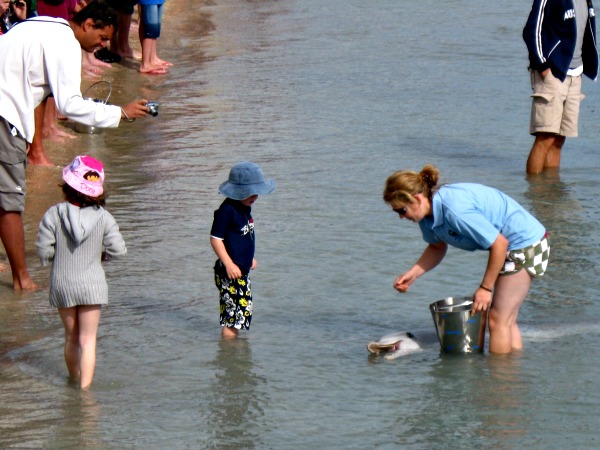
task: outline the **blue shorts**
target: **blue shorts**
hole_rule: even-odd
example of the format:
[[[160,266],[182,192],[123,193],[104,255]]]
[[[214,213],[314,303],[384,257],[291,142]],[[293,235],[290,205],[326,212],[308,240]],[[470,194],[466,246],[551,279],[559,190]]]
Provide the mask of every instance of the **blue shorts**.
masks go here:
[[[159,38],[160,36],[162,17],[163,5],[141,5],[141,14],[140,18],[142,23],[143,29],[143,34],[144,38],[155,39]]]

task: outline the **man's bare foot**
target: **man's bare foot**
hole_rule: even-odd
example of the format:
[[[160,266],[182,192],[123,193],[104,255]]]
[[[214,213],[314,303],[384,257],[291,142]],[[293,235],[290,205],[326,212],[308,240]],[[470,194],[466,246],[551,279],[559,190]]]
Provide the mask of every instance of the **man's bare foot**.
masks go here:
[[[38,285],[28,276],[27,277],[20,280],[13,278],[13,289],[16,291],[33,290],[38,289]]]
[[[28,164],[33,165],[41,166],[54,167],[54,164],[47,158],[34,158],[28,157]]]
[[[47,156],[43,148],[37,150],[31,151],[31,146],[27,156],[28,160],[28,164],[42,166],[54,166],[51,161]]]
[[[10,270],[10,265],[5,263],[0,263],[0,272],[4,272]]]

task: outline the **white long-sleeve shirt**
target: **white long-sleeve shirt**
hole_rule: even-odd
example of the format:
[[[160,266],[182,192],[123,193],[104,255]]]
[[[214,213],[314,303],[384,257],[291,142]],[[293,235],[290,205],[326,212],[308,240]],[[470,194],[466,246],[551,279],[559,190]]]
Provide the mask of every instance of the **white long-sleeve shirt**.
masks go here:
[[[15,127],[27,141],[31,143],[34,133],[34,110],[48,94],[53,93],[57,107],[62,114],[83,124],[105,128],[118,127],[121,116],[121,107],[83,99],[81,92],[81,47],[67,21],[63,19],[40,16],[17,24],[10,31],[0,37],[0,115]]]

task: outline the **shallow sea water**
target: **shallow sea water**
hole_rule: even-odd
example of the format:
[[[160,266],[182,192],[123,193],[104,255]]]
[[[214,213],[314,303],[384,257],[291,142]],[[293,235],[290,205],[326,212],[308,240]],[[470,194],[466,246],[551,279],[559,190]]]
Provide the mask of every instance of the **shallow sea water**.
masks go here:
[[[525,178],[523,167],[533,139],[528,135],[529,97],[526,50],[520,35],[531,4],[515,0],[488,4],[482,10],[463,0],[404,2],[315,1],[168,0],[158,53],[176,64],[165,77],[139,76],[135,63],[117,65],[104,74],[113,84],[114,104],[138,96],[161,102],[159,116],[47,148],[59,167],[84,152],[104,160],[111,196],[107,206],[119,223],[129,248],[128,258],[106,265],[111,300],[101,319],[95,380],[91,391],[82,393],[68,383],[62,355],[62,329],[57,314],[47,304],[48,269],[40,269],[33,252],[37,223],[48,206],[60,200],[58,168],[28,167],[27,252],[33,276],[44,288],[31,294],[13,294],[6,272],[0,278],[0,448],[341,448],[345,449],[516,448],[597,448],[600,395],[597,386],[600,330],[598,261],[600,205],[597,195],[599,85],[585,80],[579,139],[567,140],[560,175]],[[397,329],[430,335],[435,331],[427,304],[444,297],[469,295],[480,282],[487,255],[450,250],[442,265],[419,280],[408,294],[400,295],[391,288],[396,276],[410,266],[424,248],[417,226],[398,219],[380,199],[383,182],[392,171],[403,168],[419,169],[429,162],[439,166],[444,182],[471,181],[497,186],[531,210],[547,226],[552,238],[552,260],[545,278],[535,282],[520,315],[526,349],[521,355],[442,356],[435,342],[421,352],[391,362],[368,358],[366,343]],[[208,239],[213,212],[223,199],[216,190],[235,162],[252,159],[279,182],[276,193],[260,198],[252,209],[257,229],[257,270],[253,273],[255,312],[251,330],[234,343],[219,338],[217,292],[212,279],[213,254]]]

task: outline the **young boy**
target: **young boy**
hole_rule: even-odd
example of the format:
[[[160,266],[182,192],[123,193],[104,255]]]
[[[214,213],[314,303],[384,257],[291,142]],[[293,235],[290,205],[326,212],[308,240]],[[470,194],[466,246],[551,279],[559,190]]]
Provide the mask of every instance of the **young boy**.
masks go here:
[[[260,195],[269,194],[275,190],[276,184],[273,179],[265,179],[262,170],[257,164],[250,162],[241,162],[231,168],[228,180],[220,185],[219,192],[227,197],[215,212],[210,239],[211,245],[218,258],[215,264],[215,283],[220,293],[220,323],[222,327],[222,337],[226,339],[236,339],[239,329],[249,329],[252,318],[252,300],[249,273],[258,264],[254,258],[255,246],[254,224],[251,214],[251,206]]]

